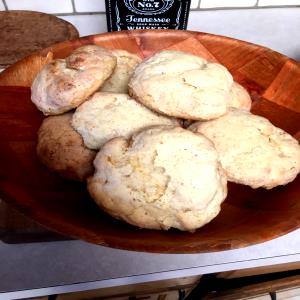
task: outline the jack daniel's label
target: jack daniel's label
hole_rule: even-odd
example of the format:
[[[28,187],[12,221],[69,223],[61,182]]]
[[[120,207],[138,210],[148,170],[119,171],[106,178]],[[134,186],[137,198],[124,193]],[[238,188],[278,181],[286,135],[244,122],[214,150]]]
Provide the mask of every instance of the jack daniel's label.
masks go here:
[[[186,29],[187,25],[190,5],[190,0],[106,0],[106,8],[108,31],[134,30],[135,29]]]

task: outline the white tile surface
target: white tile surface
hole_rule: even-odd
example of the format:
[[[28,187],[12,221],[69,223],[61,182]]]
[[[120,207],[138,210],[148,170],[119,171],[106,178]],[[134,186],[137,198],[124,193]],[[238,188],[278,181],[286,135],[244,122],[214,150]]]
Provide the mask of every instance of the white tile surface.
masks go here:
[[[256,0],[201,0],[200,7],[201,8],[205,8],[224,7],[244,7],[253,6],[256,4]]]
[[[193,9],[198,8],[199,2],[199,0],[191,0],[191,6],[189,6]]]
[[[0,0],[0,11],[3,10],[5,10],[4,4],[3,4],[2,0]]]
[[[105,0],[77,0],[73,1],[75,2],[76,11],[79,12],[105,12]],[[198,8],[199,2],[199,0],[191,0],[191,8],[194,9]]]
[[[300,39],[296,38],[299,34],[300,22],[300,8],[285,8],[255,9],[246,9],[207,11],[193,11],[190,13],[188,29],[198,31],[206,32],[228,36],[258,44],[271,48],[295,59],[300,60]]]
[[[75,7],[77,12],[105,12],[105,0],[75,0]]]
[[[259,6],[269,6],[286,5],[300,5],[300,0],[259,0]]]
[[[295,59],[300,60],[300,39],[292,38],[298,35],[298,28],[300,28],[300,8],[269,8],[271,9],[241,10],[198,11],[191,11],[187,29],[224,35],[266,46]],[[107,32],[106,18],[105,14],[98,14],[96,15],[86,15],[66,16],[60,17],[75,25],[81,36],[89,35],[103,32]]]
[[[9,10],[30,10],[43,12],[48,13],[69,13],[73,12],[73,10],[71,0],[6,0],[7,5]]]
[[[84,36],[105,32],[107,32],[106,15],[104,14],[97,14],[95,15],[81,15],[65,16],[61,16],[59,17],[63,19],[70,22],[71,23],[76,27],[79,32],[80,36]]]

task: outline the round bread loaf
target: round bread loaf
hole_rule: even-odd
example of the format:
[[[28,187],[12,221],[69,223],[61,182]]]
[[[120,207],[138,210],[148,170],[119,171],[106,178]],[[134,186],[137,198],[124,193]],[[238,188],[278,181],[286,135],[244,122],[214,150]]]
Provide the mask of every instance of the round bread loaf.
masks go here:
[[[88,45],[76,49],[70,56],[65,59],[57,59],[44,66],[35,79],[31,88],[31,97],[32,101],[37,107],[41,111],[46,115],[54,115],[63,113],[76,107],[82,103],[91,95],[100,88],[113,72],[117,62],[117,58],[108,50],[95,45]]]
[[[37,154],[41,162],[51,170],[59,174],[63,177],[74,180],[83,181],[94,172],[93,161],[97,152],[87,149],[84,145],[81,136],[72,128],[71,124],[72,112],[57,116],[51,116],[45,119],[44,120],[38,132]]]
[[[211,63],[203,58],[183,52],[177,51],[161,51],[139,64],[136,69],[129,83],[129,94],[135,99],[151,109],[164,114],[175,117],[194,120],[206,120],[213,119],[225,114],[227,111],[227,103],[229,95],[233,82],[232,76],[224,66],[216,63]]]
[[[248,185],[254,188],[262,187],[270,189],[279,185],[284,185],[294,180],[297,175],[300,171],[300,147],[297,140],[281,129],[276,127],[268,120],[260,116],[254,115],[244,110],[231,109],[229,113],[217,119],[206,122],[196,122],[188,128],[194,132],[202,134],[209,138],[214,144],[218,152],[222,166],[228,176],[228,180],[238,183]]]
[[[115,55],[117,59],[117,64],[115,69],[113,73],[100,89],[103,92],[126,93],[127,95],[128,91],[128,84],[131,77],[136,67],[142,60],[139,56],[128,52],[124,50],[117,49],[112,51],[113,55]]]
[[[179,125],[179,121],[175,119],[160,115],[150,110],[141,104],[132,99],[127,94],[107,93],[98,92],[94,94],[90,99],[77,108],[72,119],[72,125],[77,132],[80,133],[86,146],[91,149],[98,149],[106,142],[114,137],[123,136],[128,138],[134,133],[147,127],[157,125]]]
[[[219,162],[217,153],[212,143],[206,138],[179,127],[157,126],[140,132],[128,140],[122,137],[115,138],[106,143],[98,153],[94,161],[95,171],[94,176],[88,179],[88,189],[92,197],[99,206],[114,217],[143,228],[167,230],[172,227],[182,230],[193,231],[211,221],[220,212],[220,206],[227,194],[227,181]]]

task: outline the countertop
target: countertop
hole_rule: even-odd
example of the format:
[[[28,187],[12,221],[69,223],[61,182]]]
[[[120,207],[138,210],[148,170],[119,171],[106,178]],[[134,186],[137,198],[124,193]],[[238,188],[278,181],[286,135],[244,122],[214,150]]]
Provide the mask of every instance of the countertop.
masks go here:
[[[300,261],[300,229],[281,237],[261,244],[239,249],[212,253],[192,254],[158,254],[144,253],[114,249],[99,246],[80,241],[68,241],[11,245],[0,243],[0,255],[1,259],[0,276],[0,299],[14,299],[44,295],[79,291],[137,283],[176,278],[225,271],[286,263]]]

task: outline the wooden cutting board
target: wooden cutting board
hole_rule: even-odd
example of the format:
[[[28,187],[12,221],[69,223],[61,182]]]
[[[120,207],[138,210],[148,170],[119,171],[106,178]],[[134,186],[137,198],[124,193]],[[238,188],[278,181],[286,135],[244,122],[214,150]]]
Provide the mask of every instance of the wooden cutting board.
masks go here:
[[[58,18],[54,16],[38,12],[26,11],[0,11],[0,69],[8,66],[28,55],[36,51],[40,50],[53,44],[67,40],[78,38],[79,34],[76,28],[71,24],[64,20]]]

